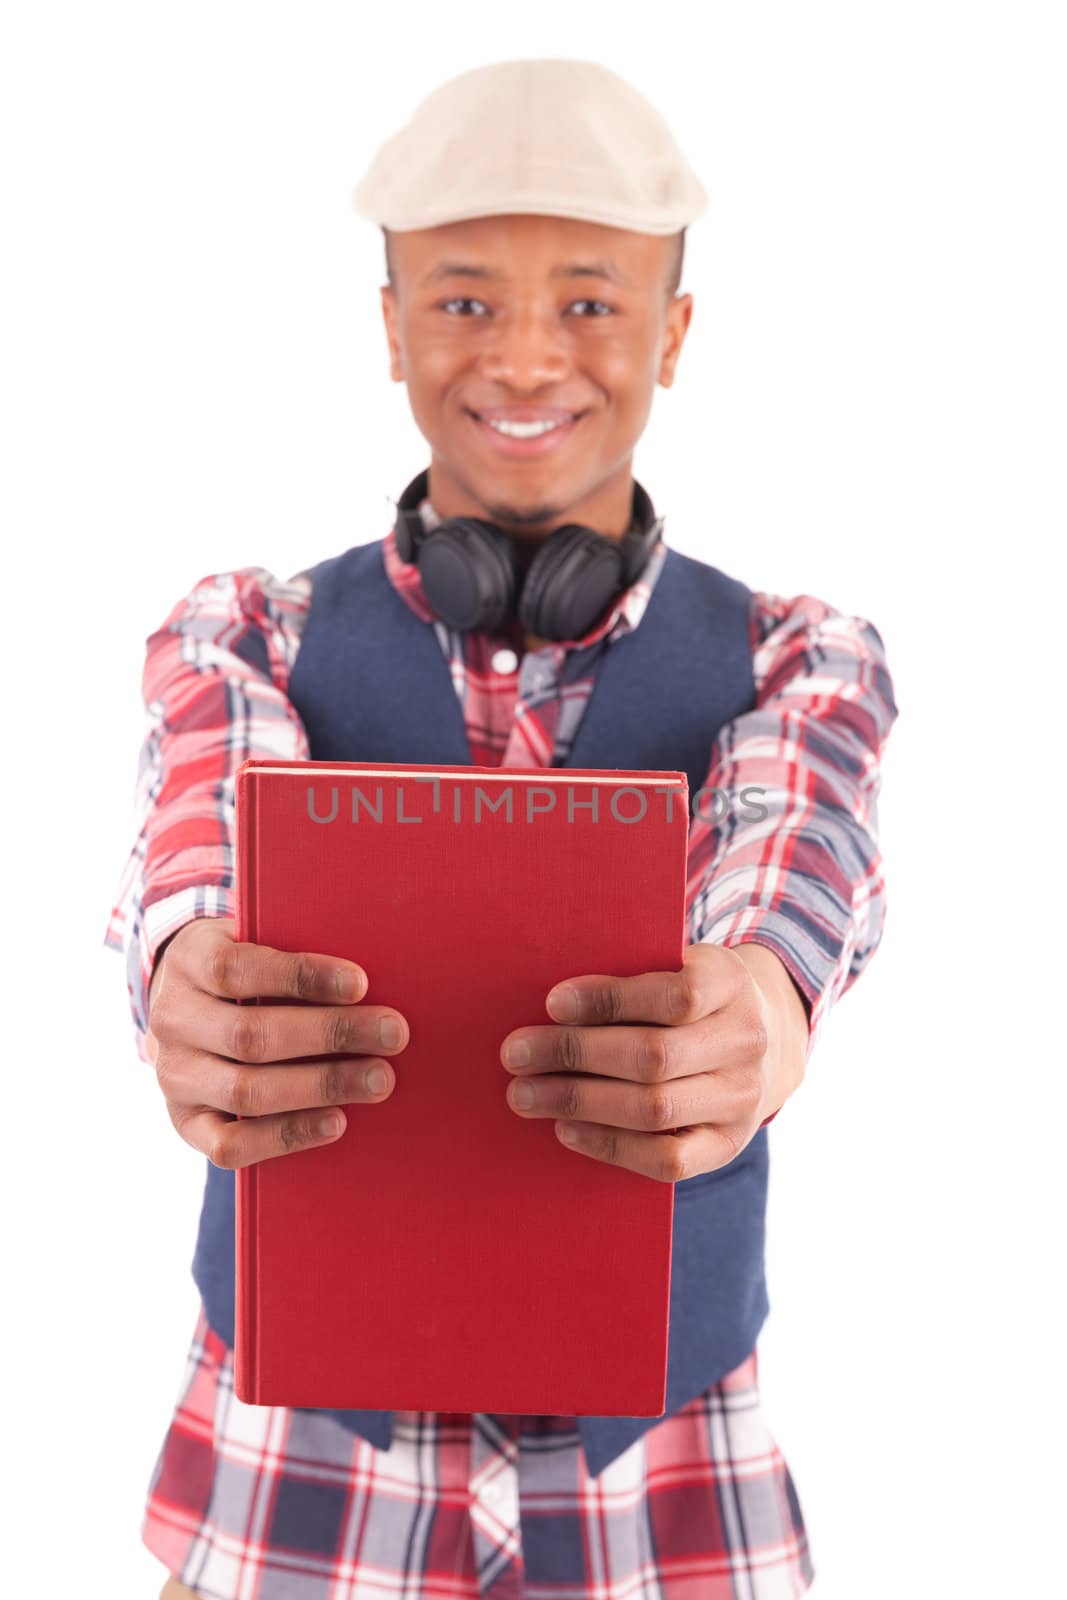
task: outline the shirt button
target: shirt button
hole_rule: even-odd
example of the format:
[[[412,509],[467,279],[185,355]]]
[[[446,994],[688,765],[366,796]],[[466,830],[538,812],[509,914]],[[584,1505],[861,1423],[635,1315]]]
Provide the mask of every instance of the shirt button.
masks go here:
[[[518,665],[518,658],[515,652],[509,648],[502,648],[495,651],[491,659],[491,665],[494,671],[500,673],[513,673]]]

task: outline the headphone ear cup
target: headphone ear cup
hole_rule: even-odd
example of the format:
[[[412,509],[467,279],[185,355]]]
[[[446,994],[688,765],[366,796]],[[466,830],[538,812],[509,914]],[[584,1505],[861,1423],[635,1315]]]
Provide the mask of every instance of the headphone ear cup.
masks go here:
[[[548,640],[571,640],[580,638],[589,630],[620,591],[623,564],[619,543],[579,524],[566,524],[554,530],[537,552],[526,572],[518,602],[518,619],[526,631]]]
[[[478,518],[456,517],[442,523],[422,540],[418,558],[419,574],[427,599],[440,618],[456,630],[496,631],[510,614],[520,579],[517,557],[511,540],[492,524]]]

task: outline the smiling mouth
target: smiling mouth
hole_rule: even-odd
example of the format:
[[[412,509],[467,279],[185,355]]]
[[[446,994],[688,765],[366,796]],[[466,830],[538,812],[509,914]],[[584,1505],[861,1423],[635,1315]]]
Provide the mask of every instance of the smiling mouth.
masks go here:
[[[513,421],[506,419],[487,418],[474,411],[469,411],[469,415],[484,426],[488,427],[501,437],[519,440],[536,439],[573,425],[585,413],[577,413],[557,418],[528,421]]]

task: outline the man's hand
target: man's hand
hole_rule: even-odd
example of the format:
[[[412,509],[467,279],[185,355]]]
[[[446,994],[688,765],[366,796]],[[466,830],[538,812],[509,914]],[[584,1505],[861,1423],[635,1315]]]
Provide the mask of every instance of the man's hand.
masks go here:
[[[515,1029],[502,1044],[501,1060],[516,1079],[507,1087],[510,1106],[523,1116],[557,1118],[557,1136],[583,1154],[671,1183],[726,1165],[747,1145],[766,1117],[778,1110],[803,1079],[809,1030],[805,1004],[784,966],[768,948],[753,943],[731,948],[709,944],[689,945],[680,972],[653,972],[625,978],[586,974],[555,986],[545,1001],[558,1024]],[[510,1051],[521,1042],[528,1047],[528,1062],[517,1061]],[[526,1087],[533,1092],[533,1104],[523,1109],[516,1098]]]
[[[406,1020],[393,1007],[357,1005],[369,986],[359,965],[323,954],[291,953],[252,943],[234,942],[232,918],[198,918],[181,928],[162,949],[150,982],[147,1046],[176,1131],[217,1166],[230,1169],[332,1141],[344,1131],[348,1121],[339,1107],[351,1103],[384,1103],[396,1083],[393,1071],[383,1056],[403,1050],[410,1036]],[[309,1003],[275,1005],[236,1005],[238,999],[271,998]],[[376,1090],[368,1076],[379,1067],[387,1081]],[[383,1023],[394,1023],[395,1038],[381,1034]]]

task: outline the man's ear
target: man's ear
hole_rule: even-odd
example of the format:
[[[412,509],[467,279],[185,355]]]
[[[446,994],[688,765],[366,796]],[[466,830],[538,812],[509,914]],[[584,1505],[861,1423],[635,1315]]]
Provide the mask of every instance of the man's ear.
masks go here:
[[[395,382],[405,381],[402,355],[397,330],[397,309],[395,293],[390,285],[386,284],[380,287],[381,306],[389,350],[391,380]]]
[[[687,294],[674,296],[667,309],[666,323],[658,382],[666,388],[672,385],[683,342],[691,320],[693,307],[693,295]]]

